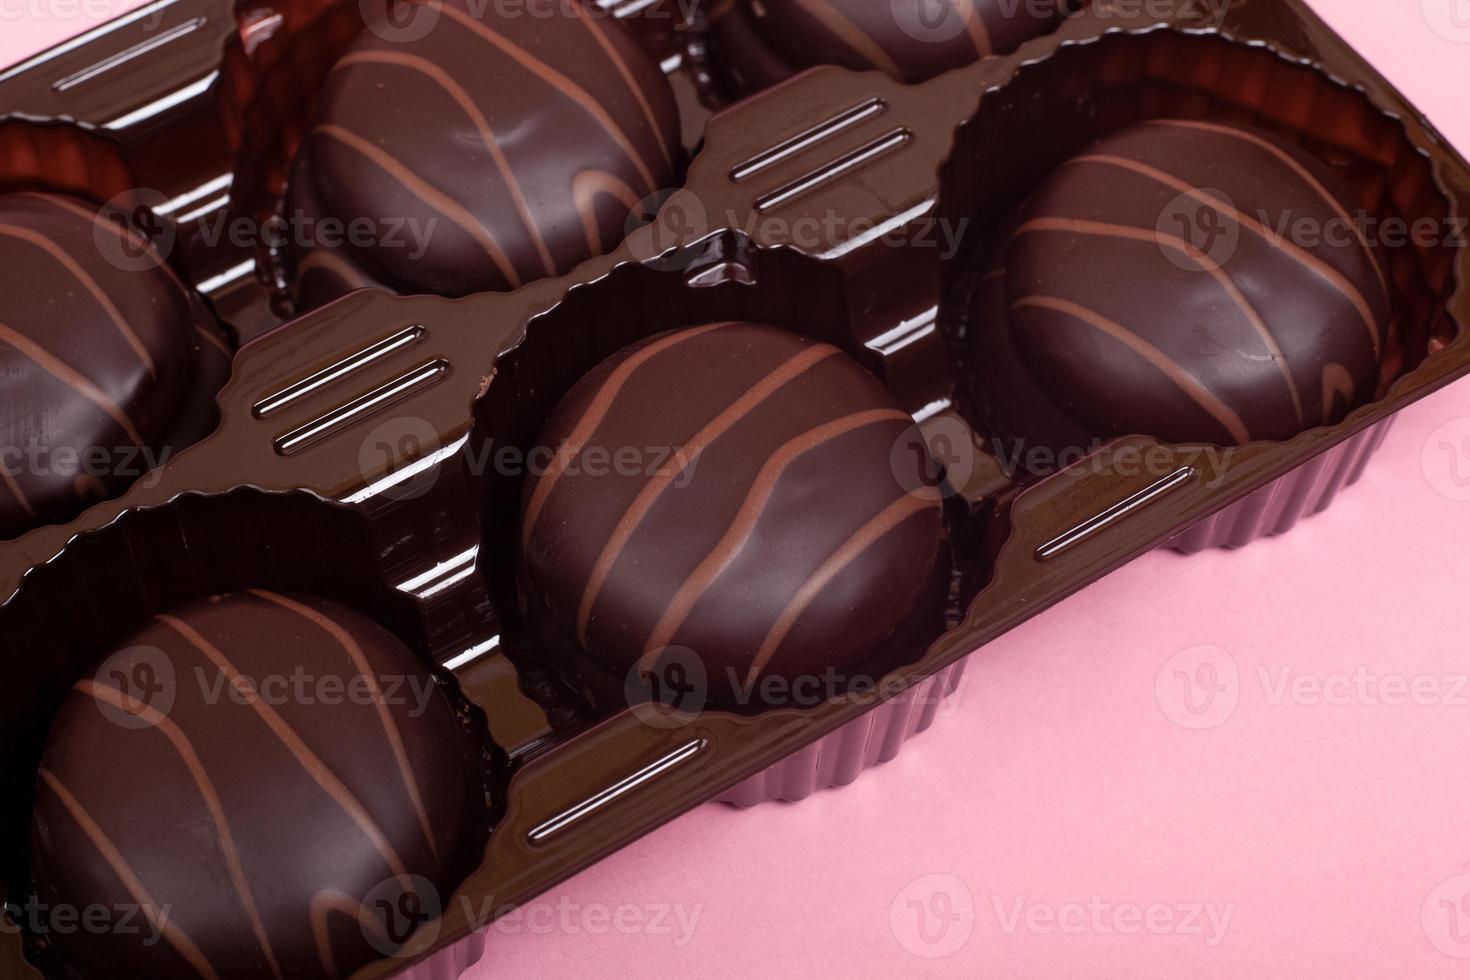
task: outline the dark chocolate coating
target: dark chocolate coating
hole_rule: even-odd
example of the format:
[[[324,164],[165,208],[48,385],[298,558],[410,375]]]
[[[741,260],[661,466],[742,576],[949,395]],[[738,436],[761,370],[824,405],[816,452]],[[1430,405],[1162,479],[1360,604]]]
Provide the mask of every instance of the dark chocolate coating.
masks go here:
[[[739,322],[712,324],[661,335],[620,352],[591,371],[565,396],[544,428],[538,444],[553,460],[527,484],[523,520],[523,587],[541,636],[555,633],[620,681],[637,664],[656,671],[664,656],[695,654],[707,674],[709,702],[743,701],[754,681],[770,675],[794,679],[869,669],[871,659],[931,597],[943,539],[939,493],[919,480],[901,483],[899,474],[929,458],[919,429],[877,380],[837,349],[774,327]]]
[[[730,62],[758,85],[774,81],[768,66],[745,50],[753,32],[792,70],[830,63],[858,70],[879,69],[900,81],[919,82],[987,56],[1010,53],[1026,41],[1051,32],[1061,23],[1068,0],[782,0],[730,0],[713,13],[720,60]],[[725,19],[746,21],[726,34],[722,23]]]
[[[212,398],[228,372],[230,355],[217,326],[192,291],[184,285],[152,247],[113,212],[70,197],[13,192],[0,196],[0,450],[0,538],[13,537],[42,524],[70,519],[86,505],[118,491],[147,468],[148,456],[157,462],[203,435],[213,418]]]
[[[446,0],[432,29],[418,41],[388,40],[370,28],[348,50],[327,79],[290,183],[286,214],[306,245],[320,241],[323,218],[338,222],[337,235],[357,221],[361,230],[338,247],[299,247],[291,258],[298,304],[303,309],[364,285],[451,296],[514,288],[543,277],[565,273],[581,261],[617,246],[625,235],[628,217],[648,195],[676,184],[682,164],[676,103],[666,78],[617,20],[562,3],[553,17],[535,13],[499,14],[493,4],[476,20],[463,0]]]
[[[33,872],[40,902],[49,907],[152,907],[134,920],[141,932],[77,930],[48,936],[62,962],[89,980],[339,977],[395,951],[420,916],[446,906],[454,889],[478,863],[486,831],[486,805],[479,753],[440,683],[405,645],[374,622],[334,602],[252,590],[193,602],[152,620],[70,693],[50,732],[41,766],[33,831]],[[161,941],[146,944],[157,920],[164,922]],[[379,898],[400,911],[385,915]]]
[[[972,388],[990,434],[1063,453],[1127,434],[1148,434],[1165,441],[1235,445],[1257,440],[1285,440],[1316,426],[1333,424],[1374,396],[1390,321],[1390,299],[1383,270],[1336,175],[1313,157],[1267,133],[1207,122],[1156,119],[1104,138],[1062,166],[1019,212],[976,296]]]

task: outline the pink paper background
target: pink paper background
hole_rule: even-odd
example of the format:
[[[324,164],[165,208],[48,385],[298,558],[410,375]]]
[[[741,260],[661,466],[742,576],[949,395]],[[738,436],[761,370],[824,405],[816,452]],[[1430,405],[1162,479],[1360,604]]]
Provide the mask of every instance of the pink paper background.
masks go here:
[[[1470,579],[1470,384],[1460,384],[1406,411],[1362,483],[1292,534],[1233,553],[1148,556],[993,644],[973,660],[954,712],[900,757],[846,789],[822,793],[799,805],[699,809],[571,881],[490,932],[490,955],[469,979],[815,975],[839,977],[1462,977],[1470,975],[1470,673],[1466,584]],[[1319,10],[1464,150],[1470,151],[1470,0],[1317,0]],[[118,0],[0,0],[0,64],[10,63],[136,4]],[[1184,709],[1176,670],[1195,677],[1206,660],[1221,688],[1203,716]]]

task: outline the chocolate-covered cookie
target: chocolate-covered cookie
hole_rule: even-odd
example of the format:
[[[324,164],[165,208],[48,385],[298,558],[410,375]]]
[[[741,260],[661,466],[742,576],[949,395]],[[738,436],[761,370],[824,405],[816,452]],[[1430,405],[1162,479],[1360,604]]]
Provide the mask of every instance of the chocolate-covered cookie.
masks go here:
[[[768,676],[793,681],[834,671],[851,676],[892,666],[885,656],[916,657],[922,648],[893,651],[890,640],[917,622],[925,644],[937,633],[943,535],[939,492],[932,483],[906,478],[929,455],[917,427],[876,379],[835,348],[771,326],[726,321],[657,336],[608,358],[568,392],[540,434],[541,463],[524,491],[522,583],[529,615],[541,641],[569,652],[615,682],[615,692],[634,668],[656,673],[667,658],[698,659],[713,704],[741,703]]]
[[[1390,295],[1384,271],[1339,177],[1323,163],[1279,138],[1251,129],[1193,120],[1154,120],[1106,137],[1063,165],[1018,213],[977,293],[973,329],[973,392],[991,435],[1061,454],[1127,434],[1148,434],[1166,441],[1235,445],[1257,440],[1284,440],[1315,426],[1332,424],[1374,397],[1390,321]]]
[[[725,0],[711,14],[718,60],[750,88],[768,85],[792,71],[821,64],[835,64],[858,70],[878,69],[903,82],[919,82],[991,55],[1010,53],[1026,41],[1053,31],[1069,9],[1069,0],[1034,0],[1025,3],[1008,0],[730,0]]]
[[[46,194],[0,194],[0,538],[13,537],[39,525],[70,519],[88,504],[120,490],[139,475],[202,436],[214,419],[213,397],[227,375],[231,356],[218,328],[195,294],[179,280],[156,250],[117,213],[73,198]]]
[[[33,830],[33,874],[44,908],[133,910],[132,929],[52,930],[46,935],[64,964],[89,980],[339,977],[392,953],[443,904],[479,860],[487,826],[481,756],[444,689],[410,650],[376,623],[334,602],[257,590],[196,601],[153,619],[72,690],[51,730],[41,765]]]
[[[667,80],[616,19],[576,3],[558,5],[555,13],[472,6],[463,0],[446,0],[419,12],[433,23],[422,37],[401,38],[385,20],[374,22],[340,60],[327,80],[291,179],[286,209],[295,244],[289,257],[299,306],[304,309],[363,285],[452,296],[512,288],[568,271],[579,262],[615,247],[624,237],[629,216],[646,196],[675,184],[682,166],[676,105]]]

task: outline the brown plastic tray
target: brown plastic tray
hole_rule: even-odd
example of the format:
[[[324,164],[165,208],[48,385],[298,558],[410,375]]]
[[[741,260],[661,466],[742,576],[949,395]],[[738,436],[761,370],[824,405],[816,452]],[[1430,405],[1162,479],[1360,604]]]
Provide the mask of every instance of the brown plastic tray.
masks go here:
[[[818,68],[711,116],[701,102],[703,44],[662,24],[633,25],[669,66],[684,102],[693,160],[684,185],[613,253],[515,292],[451,300],[360,292],[287,324],[263,254],[208,246],[199,227],[213,213],[262,214],[279,188],[307,86],[331,64],[302,54],[335,43],[361,15],[356,2],[165,0],[0,74],[0,147],[31,147],[0,154],[0,184],[73,191],[99,200],[141,186],[184,204],[178,263],[242,341],[215,433],[130,489],[73,520],[0,544],[0,729],[7,800],[0,816],[0,875],[14,883],[25,865],[29,793],[41,740],[60,698],[90,661],[148,615],[202,594],[261,584],[339,598],[371,614],[452,673],[486,718],[499,752],[496,823],[481,868],[463,885],[434,934],[356,977],[386,977],[467,937],[491,913],[522,903],[694,806],[721,795],[872,710],[880,697],[848,695],[808,708],[749,714],[592,713],[554,667],[501,627],[514,569],[514,486],[483,472],[485,444],[532,440],[544,412],[588,368],[626,343],[671,327],[720,319],[768,321],[838,344],[873,370],[945,448],[958,493],[950,502],[956,554],[956,623],[881,687],[888,697],[946,670],[989,641],[1137,556],[1168,542],[1189,551],[1283,530],[1356,478],[1395,412],[1470,371],[1470,258],[1456,242],[1398,250],[1392,265],[1401,364],[1380,398],[1337,425],[1228,452],[1131,436],[1046,479],[1014,483],[965,419],[954,354],[977,245],[950,256],[932,242],[945,223],[990,228],[1067,153],[1121,120],[1189,109],[1283,130],[1349,164],[1369,209],[1445,223],[1470,212],[1470,167],[1384,79],[1299,0],[1215,4],[1181,0],[1173,17],[1144,17],[1141,3],[1100,4],[1018,51],[909,87],[878,74]],[[36,978],[9,932],[0,936],[0,975]]]

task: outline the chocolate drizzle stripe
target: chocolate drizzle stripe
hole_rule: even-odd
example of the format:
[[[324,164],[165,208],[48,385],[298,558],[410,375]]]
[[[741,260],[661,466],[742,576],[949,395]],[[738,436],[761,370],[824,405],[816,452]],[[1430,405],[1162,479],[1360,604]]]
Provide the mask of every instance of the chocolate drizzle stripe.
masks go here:
[[[1291,169],[1352,229],[1368,256],[1385,296],[1390,295],[1387,278],[1376,251],[1371,245],[1361,225],[1353,219],[1339,200],[1301,163],[1280,147],[1252,133],[1229,126],[1197,120],[1152,120],[1151,124],[1210,132],[1247,142],[1269,153]]]
[[[15,477],[6,466],[0,464],[0,480],[28,516],[35,517],[35,511]]]
[[[966,29],[978,55],[983,58],[993,53],[993,42],[978,5],[970,0],[959,0],[965,12],[960,14],[966,18]]]
[[[786,469],[799,458],[847,433],[883,421],[912,421],[910,417],[895,409],[875,409],[840,418],[808,430],[786,442],[762,466],[728,529],[717,545],[702,561],[673,598],[646,643],[640,667],[647,670],[676,634],[709,587],[729,568],[748,542]]]
[[[1065,218],[1037,218],[1023,224],[1015,232],[1016,236],[1037,232],[1055,232],[1120,238],[1150,243],[1169,248],[1189,258],[1218,283],[1240,310],[1265,345],[1287,388],[1299,423],[1306,421],[1300,392],[1284,353],[1263,318],[1220,265],[1199,249],[1183,239],[1169,234],[1107,223]]]
[[[587,170],[579,173],[574,177],[572,189],[574,201],[590,248],[594,254],[602,253],[602,248],[595,208],[598,195],[612,196],[627,208],[630,215],[638,206],[640,200],[632,188],[615,176],[599,170]]]
[[[158,267],[178,289],[186,293],[191,290],[162,256],[158,254],[152,242],[125,222],[107,220],[100,211],[86,209],[68,199],[37,192],[19,192],[24,195],[65,210],[101,228],[107,229],[118,237],[127,241],[137,248],[153,252],[158,258]]]
[[[121,853],[83,806],[54,774],[43,768],[39,772],[40,778],[56,795],[106,861],[155,930],[162,934],[195,971],[208,980],[220,980],[219,976],[201,951],[173,921],[171,917],[160,914],[160,906],[154,900]]]
[[[916,513],[938,506],[940,497],[936,489],[925,487],[918,491],[906,493],[888,506],[860,529],[819,567],[796,592],[764,639],[753,660],[745,681],[746,688],[751,689],[802,614],[827,586],[870,547]]]
[[[838,348],[819,343],[791,358],[717,415],[684,444],[674,456],[678,466],[671,460],[648,482],[619,520],[596,562],[580,603],[576,626],[578,639],[585,650],[587,645],[587,627],[594,605],[613,566],[637,528],[669,484],[698,460],[705,449],[783,386],[828,358],[840,354]]]
[[[1381,329],[1361,291],[1337,270],[1283,236],[1272,233],[1257,221],[1206,190],[1195,187],[1159,169],[1140,162],[1103,154],[1093,154],[1075,158],[1068,163],[1097,163],[1122,168],[1154,180],[1230,216],[1239,224],[1257,235],[1269,245],[1283,251],[1318,275],[1341,293],[1353,306],[1369,332],[1373,342],[1375,357],[1381,354]]]
[[[1125,345],[1147,361],[1179,387],[1226,429],[1237,442],[1243,444],[1251,441],[1249,430],[1239,416],[1197,379],[1161,351],[1130,329],[1107,318],[1092,310],[1061,298],[1041,296],[1030,296],[1012,303],[1011,309],[1036,308],[1057,312],[1081,321]]]
[[[897,79],[903,76],[899,66],[881,47],[876,41],[826,0],[795,0],[796,5],[818,20],[834,35],[847,46],[866,60],[869,64],[886,72]]]
[[[442,213],[477,241],[504,276],[516,288],[523,284],[506,254],[490,234],[479,223],[470,212],[452,198],[430,185],[402,163],[378,146],[335,124],[326,123],[318,126],[314,131],[348,146],[364,156],[395,179],[415,196]]]
[[[124,411],[90,381],[64,362],[5,324],[0,323],[0,343],[10,344],[52,376],[75,390],[114,420],[138,447],[146,445],[139,432]]]
[[[332,977],[339,976],[328,930],[329,916],[334,913],[353,919],[365,933],[371,932],[381,948],[388,945],[389,939],[382,924],[363,905],[342,892],[328,889],[314,894],[309,905],[309,916],[311,928],[319,959],[326,974]]]
[[[533,531],[545,505],[565,469],[580,453],[603,420],[623,387],[637,368],[666,350],[711,331],[731,325],[732,321],[721,321],[667,336],[643,347],[623,361],[604,381],[563,446],[559,448],[544,474],[537,483],[528,502],[523,522],[522,547],[527,549]]]
[[[899,66],[881,47],[876,41],[826,0],[795,0],[796,5],[818,20],[834,35],[847,46],[862,57],[871,65],[882,70],[896,78],[901,78],[903,74]]]
[[[410,763],[401,732],[386,704],[386,700],[380,685],[356,640],[336,622],[318,611],[284,596],[266,590],[250,589],[250,593],[265,601],[270,602],[296,614],[323,629],[342,647],[369,688],[375,709],[430,850],[437,862],[439,857],[431,820]]]
[[[501,149],[490,123],[468,92],[440,67],[418,56],[397,52],[362,51],[346,55],[337,63],[337,68],[363,63],[390,65],[421,73],[444,91],[464,111],[478,131],[514,201],[516,209],[534,244],[547,276],[556,276],[557,268],[509,161]]]
[[[605,130],[620,146],[629,160],[639,172],[650,192],[657,189],[657,183],[648,164],[627,136],[593,96],[570,79],[484,24],[449,4],[440,7],[444,14],[508,54],[515,60],[559,91],[596,118]]]
[[[393,874],[407,883],[409,879],[405,866],[390,842],[356,797],[311,749],[294,729],[269,705],[255,698],[250,700],[250,706],[314,781],[328,794],[358,827],[384,859]],[[222,652],[181,619],[170,615],[161,615],[156,619],[181,635],[227,676],[232,685],[241,683],[243,679],[235,667]]]
[[[147,704],[138,705],[126,703],[121,691],[90,679],[84,679],[75,686],[78,691],[100,702],[135,716],[166,737],[185,766],[199,791],[216,832],[235,892],[243,905],[260,948],[277,980],[282,980],[283,976],[262,921],[244,870],[240,854],[218,793],[192,742],[179,726],[163,714]]]
[[[150,353],[108,295],[92,277],[68,254],[54,241],[27,228],[8,224],[0,224],[0,235],[16,238],[43,250],[64,267],[99,304],[120,333],[142,362],[152,377],[156,377],[156,366]]]
[[[589,16],[580,12],[575,18],[586,25],[589,31],[602,48],[637,101],[647,121],[653,140],[657,145],[664,162],[671,172],[674,168],[673,157],[665,141],[659,138],[659,127],[656,115],[642,87],[634,77],[629,65],[612,44],[596,17]]]

